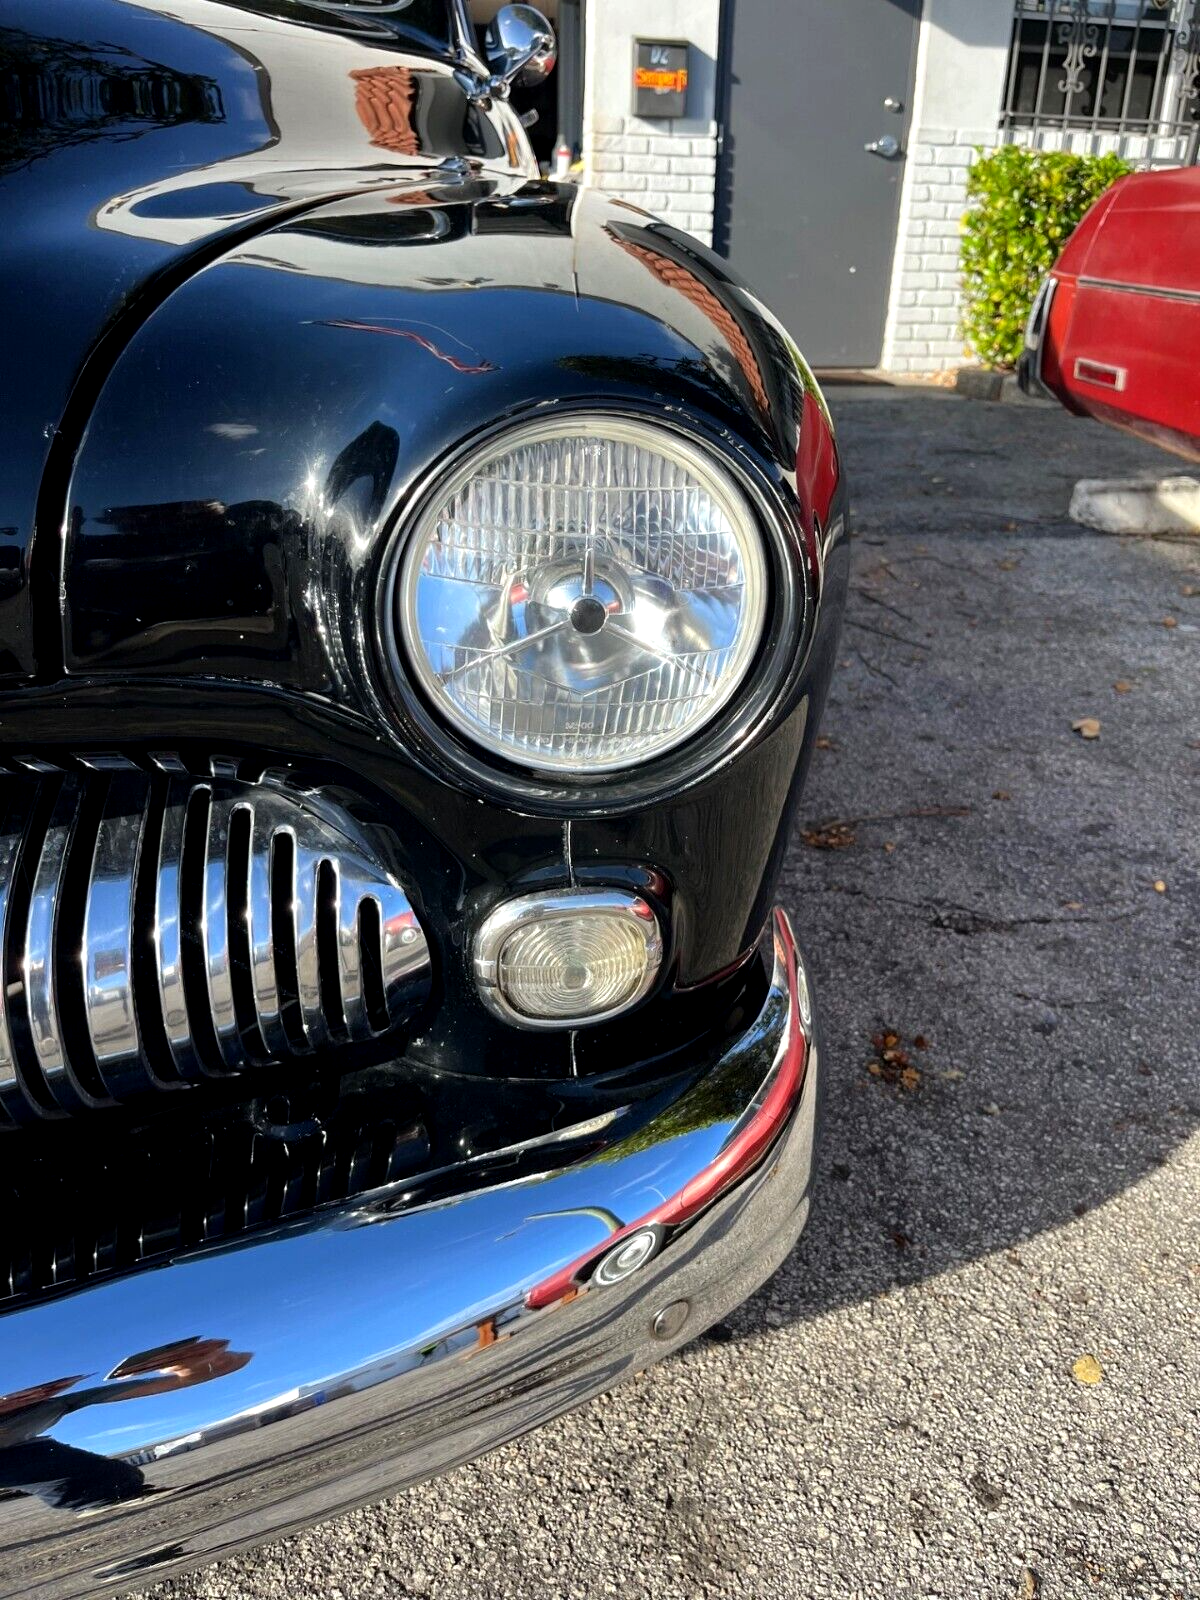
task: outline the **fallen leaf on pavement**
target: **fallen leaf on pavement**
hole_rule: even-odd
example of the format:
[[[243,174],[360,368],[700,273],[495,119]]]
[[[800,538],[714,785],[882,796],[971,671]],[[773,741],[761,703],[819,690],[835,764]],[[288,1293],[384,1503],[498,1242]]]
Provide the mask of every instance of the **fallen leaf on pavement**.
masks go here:
[[[825,825],[801,830],[801,838],[806,845],[816,849],[833,850],[848,848],[856,843],[856,832],[847,822],[833,822]]]
[[[1132,691],[1133,684],[1126,680],[1118,680],[1113,684],[1113,688],[1116,693],[1123,695]]]
[[[1033,1569],[1026,1567],[1022,1569],[1018,1594],[1021,1600],[1037,1600],[1041,1587],[1039,1577]]]
[[[1180,592],[1183,597],[1190,598],[1200,596],[1200,585],[1186,583],[1181,586]]]
[[[1170,629],[1177,627],[1177,618],[1167,615],[1162,620],[1162,627]]]
[[[885,1029],[877,1032],[872,1036],[872,1044],[878,1056],[866,1063],[867,1071],[873,1076],[888,1084],[910,1091],[916,1091],[921,1086],[921,1072],[912,1063],[907,1051],[902,1047],[899,1035],[893,1031]]]
[[[1006,801],[1011,799],[1010,791],[999,789],[993,792],[993,799],[1001,801]]]
[[[1076,911],[1083,909],[1083,903],[1076,901],[1067,901],[1062,903],[1063,908]]]
[[[1075,721],[1072,725],[1072,730],[1080,734],[1082,738],[1089,740],[1098,739],[1100,735],[1101,724],[1099,719],[1094,717],[1085,717]]]
[[[827,736],[818,736],[815,742],[816,748],[825,750],[829,750],[835,748],[833,740]]]
[[[1019,564],[1016,560],[1010,559],[997,561],[998,568],[1003,571],[1011,571],[1016,569]]]
[[[883,848],[886,853],[891,853],[895,851],[896,847],[895,842],[888,841],[884,843]]]
[[[1165,880],[1157,879],[1153,885],[1155,892],[1162,894],[1166,893],[1167,887]]]
[[[1075,1359],[1072,1365],[1072,1372],[1077,1381],[1088,1386],[1095,1386],[1102,1381],[1104,1374],[1100,1362],[1093,1354],[1084,1354]]]

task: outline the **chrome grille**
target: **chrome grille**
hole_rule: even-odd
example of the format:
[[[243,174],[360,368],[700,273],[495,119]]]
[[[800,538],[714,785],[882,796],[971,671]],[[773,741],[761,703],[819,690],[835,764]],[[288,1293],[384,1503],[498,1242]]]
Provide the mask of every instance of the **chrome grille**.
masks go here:
[[[342,805],[281,769],[246,778],[235,762],[216,762],[199,774],[171,755],[140,763],[120,755],[79,758],[67,764],[26,761],[0,777],[0,903],[5,989],[0,1006],[0,1112],[11,1124],[73,1112],[265,1064],[377,1039],[401,1023],[428,992],[428,945],[409,901],[371,836]]]

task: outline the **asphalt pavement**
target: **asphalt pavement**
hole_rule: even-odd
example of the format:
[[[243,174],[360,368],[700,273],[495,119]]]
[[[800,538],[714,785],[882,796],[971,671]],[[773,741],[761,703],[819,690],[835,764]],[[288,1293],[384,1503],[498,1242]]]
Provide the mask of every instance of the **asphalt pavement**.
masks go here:
[[[860,387],[832,393],[853,492],[856,551],[843,653],[782,890],[813,968],[828,1041],[829,1095],[818,1204],[804,1240],[770,1284],[713,1334],[587,1408],[450,1476],[153,1592],[157,1598],[496,1600],[761,1596],[766,1600],[1200,1599],[1200,539],[1134,540],[1089,533],[1066,520],[1077,478],[1180,469],[1174,458],[1054,409],[967,401],[944,391]]]

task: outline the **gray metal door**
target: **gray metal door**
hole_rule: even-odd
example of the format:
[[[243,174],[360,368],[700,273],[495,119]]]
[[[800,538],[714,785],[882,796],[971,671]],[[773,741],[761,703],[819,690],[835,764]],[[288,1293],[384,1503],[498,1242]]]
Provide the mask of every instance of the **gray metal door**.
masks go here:
[[[921,0],[725,0],[723,39],[724,86],[722,164],[717,223],[717,244],[787,326],[813,366],[872,367],[880,360],[896,233]]]

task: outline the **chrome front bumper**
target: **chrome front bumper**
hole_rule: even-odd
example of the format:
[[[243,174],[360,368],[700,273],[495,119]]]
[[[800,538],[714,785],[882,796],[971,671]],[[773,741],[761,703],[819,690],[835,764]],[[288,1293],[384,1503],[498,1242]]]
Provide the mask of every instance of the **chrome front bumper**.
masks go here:
[[[635,1134],[582,1161],[407,1211],[388,1189],[298,1222],[0,1317],[0,1597],[48,1600],[127,1589],[275,1536],[449,1468],[570,1409],[685,1342],[748,1296],[787,1256],[807,1216],[820,1071],[807,980],[785,915],[775,913],[771,986],[758,1017],[703,1077]]]
[[[1057,288],[1057,280],[1051,274],[1042,280],[1034,299],[1026,323],[1023,348],[1018,363],[1017,373],[1019,387],[1028,397],[1058,402],[1058,398],[1043,381],[1042,372],[1043,347],[1052,305]]]

